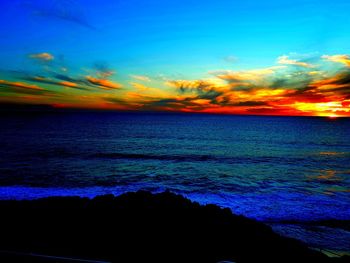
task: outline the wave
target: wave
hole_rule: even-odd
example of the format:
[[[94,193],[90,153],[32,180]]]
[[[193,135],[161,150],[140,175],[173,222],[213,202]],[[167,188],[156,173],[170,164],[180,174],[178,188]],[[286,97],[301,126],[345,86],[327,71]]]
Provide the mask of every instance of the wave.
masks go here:
[[[157,160],[162,161],[185,162],[222,162],[230,164],[239,164],[246,163],[253,164],[262,163],[285,164],[287,165],[294,164],[297,162],[301,164],[306,162],[309,164],[313,163],[318,164],[320,155],[316,155],[310,156],[307,160],[302,156],[292,156],[288,157],[282,156],[233,156],[210,155],[204,154],[200,155],[194,154],[183,154],[179,155],[175,154],[171,155],[167,154],[155,154],[133,153],[113,152],[115,153],[99,153],[87,155],[86,158],[116,159],[143,160]]]
[[[201,204],[214,204],[231,209],[234,213],[246,216],[261,221],[271,223],[284,223],[327,222],[343,220],[350,220],[350,208],[348,200],[343,196],[338,196],[337,201],[332,197],[325,195],[314,195],[285,191],[264,194],[250,193],[240,194],[236,193],[200,192],[187,191],[174,188],[156,187],[152,184],[138,183],[134,183],[126,186],[109,186],[77,187],[73,188],[55,187],[6,186],[0,186],[0,199],[7,200],[15,199],[18,200],[29,200],[52,196],[78,196],[91,198],[98,195],[109,194],[119,195],[128,192],[134,192],[140,190],[146,190],[157,193],[167,190],[180,194],[188,198]]]
[[[88,157],[93,158],[99,158],[120,159],[130,159],[159,160],[180,161],[204,161],[215,160],[219,159],[215,156],[211,155],[156,155],[150,154],[128,153],[96,153],[98,154],[93,154]]]
[[[320,161],[331,157],[340,160],[349,158],[350,152],[338,151],[316,151],[312,153],[300,155],[288,155],[290,156],[282,155],[275,156],[263,155],[246,155],[236,152],[222,154],[190,153],[176,153],[170,154],[139,152],[84,152],[84,150],[63,148],[52,148],[48,150],[32,152],[30,154],[25,152],[15,154],[15,156],[9,155],[5,158],[11,160],[11,158],[29,161],[35,159],[71,159],[113,159],[142,160],[152,160],[178,162],[218,162],[232,164],[238,164],[245,163],[249,164],[268,163],[289,165],[297,163],[301,164],[314,164],[318,165]]]

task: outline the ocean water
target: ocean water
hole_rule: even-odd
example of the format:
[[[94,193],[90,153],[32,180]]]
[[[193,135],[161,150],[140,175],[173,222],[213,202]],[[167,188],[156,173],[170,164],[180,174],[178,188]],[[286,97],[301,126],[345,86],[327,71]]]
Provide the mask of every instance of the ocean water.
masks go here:
[[[337,233],[338,240],[327,248],[338,250],[350,250],[350,232],[342,230],[341,235],[333,229],[326,231],[322,228],[324,238],[313,239],[316,233],[302,231],[297,227],[283,226],[281,222],[290,221],[301,223],[323,220],[350,220],[350,118],[344,118],[242,116],[191,114],[84,112],[32,113],[1,114],[0,119],[0,199],[28,199],[56,195],[70,195],[93,196],[106,193],[120,194],[124,192],[145,189],[156,192],[169,189],[202,203],[212,203],[231,208],[233,212],[272,224],[277,231],[302,239],[315,247],[327,247],[327,241]]]

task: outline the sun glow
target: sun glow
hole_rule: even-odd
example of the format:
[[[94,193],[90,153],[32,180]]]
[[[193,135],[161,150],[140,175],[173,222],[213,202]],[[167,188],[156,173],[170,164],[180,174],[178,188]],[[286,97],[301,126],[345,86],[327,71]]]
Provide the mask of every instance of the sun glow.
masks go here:
[[[332,115],[327,116],[328,118],[333,119],[340,117],[339,116],[335,114],[330,114]]]
[[[333,101],[332,102],[318,103],[305,103],[297,102],[294,104],[295,108],[301,111],[305,112],[309,112],[313,114],[313,115],[326,117],[333,118],[339,117],[337,113],[335,112],[339,111],[343,111],[344,109],[341,102]]]

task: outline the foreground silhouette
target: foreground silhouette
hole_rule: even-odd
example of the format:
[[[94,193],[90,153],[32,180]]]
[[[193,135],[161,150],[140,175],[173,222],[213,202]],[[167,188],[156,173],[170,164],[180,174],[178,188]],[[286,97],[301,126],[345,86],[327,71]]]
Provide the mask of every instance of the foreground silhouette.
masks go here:
[[[348,262],[349,257],[337,258],[330,258],[319,252],[309,249],[299,241],[279,236],[272,231],[270,227],[256,221],[232,214],[229,209],[222,209],[214,205],[202,206],[183,197],[169,192],[154,194],[143,191],[129,193],[116,197],[112,195],[99,196],[92,199],[76,197],[56,197],[27,201],[0,201],[1,220],[0,255],[0,262],[73,262],[75,258],[111,262],[218,262],[223,261],[246,262]]]

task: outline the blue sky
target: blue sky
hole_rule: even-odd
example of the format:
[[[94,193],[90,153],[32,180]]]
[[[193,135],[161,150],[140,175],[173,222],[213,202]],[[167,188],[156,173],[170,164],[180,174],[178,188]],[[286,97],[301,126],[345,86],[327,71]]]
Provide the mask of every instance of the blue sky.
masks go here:
[[[165,67],[172,71],[179,67],[184,67],[192,72],[195,67],[226,67],[224,58],[230,56],[239,58],[235,67],[252,68],[267,66],[273,63],[278,56],[294,52],[302,54],[315,53],[349,53],[350,27],[348,13],[350,1],[312,1],[308,0],[286,1],[195,1],[191,0],[163,1],[114,1],[50,0],[22,1],[1,1],[2,9],[5,14],[1,16],[1,30],[3,34],[1,56],[11,57],[17,61],[23,53],[35,53],[44,51],[62,55],[73,61],[78,65],[90,63],[95,60],[102,60],[125,69],[143,70],[144,66],[157,71]],[[77,22],[58,17],[61,16],[76,18]]]

